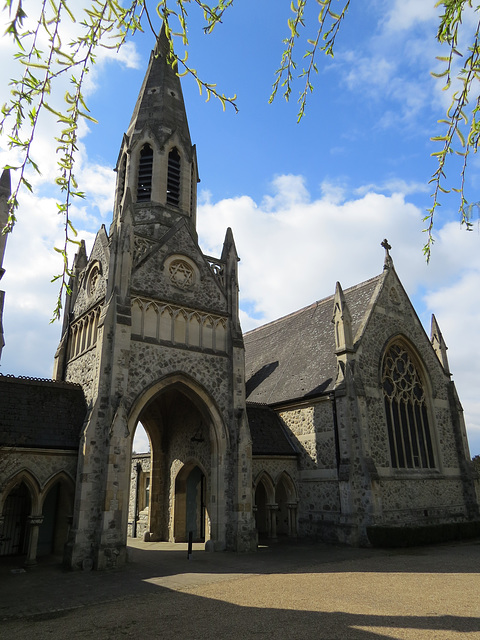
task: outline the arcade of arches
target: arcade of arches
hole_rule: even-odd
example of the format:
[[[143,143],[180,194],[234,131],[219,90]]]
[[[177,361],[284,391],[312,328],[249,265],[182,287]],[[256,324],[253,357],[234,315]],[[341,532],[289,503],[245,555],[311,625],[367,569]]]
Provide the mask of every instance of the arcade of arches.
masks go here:
[[[0,522],[3,526],[0,541],[0,556],[11,555],[21,555],[26,557],[26,564],[35,564],[37,557],[52,555],[61,557],[67,540],[73,511],[74,483],[70,477],[63,473],[56,475],[41,489],[38,482],[30,472],[22,472],[14,477],[4,492],[0,504]]]

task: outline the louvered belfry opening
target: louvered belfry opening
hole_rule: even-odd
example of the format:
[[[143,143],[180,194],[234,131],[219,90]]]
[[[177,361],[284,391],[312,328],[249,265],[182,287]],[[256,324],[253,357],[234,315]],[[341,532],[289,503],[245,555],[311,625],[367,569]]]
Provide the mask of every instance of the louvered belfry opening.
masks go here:
[[[138,173],[137,192],[137,201],[151,201],[153,164],[153,150],[149,144],[145,144],[141,150]]]
[[[167,204],[178,206],[180,201],[180,156],[176,147],[170,151],[168,158],[167,196]]]

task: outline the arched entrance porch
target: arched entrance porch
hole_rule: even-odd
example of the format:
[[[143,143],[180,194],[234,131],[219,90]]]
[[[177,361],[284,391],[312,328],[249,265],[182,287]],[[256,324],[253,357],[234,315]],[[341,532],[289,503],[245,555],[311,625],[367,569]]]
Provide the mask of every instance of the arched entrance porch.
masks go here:
[[[215,549],[225,549],[225,470],[228,436],[220,415],[213,402],[199,385],[182,375],[177,375],[156,384],[140,398],[131,414],[129,423],[142,424],[149,437],[151,450],[145,469],[140,469],[138,474],[132,469],[131,478],[129,522],[134,517],[147,517],[145,540],[175,542],[188,540],[188,531],[193,531],[195,541],[213,539]],[[144,499],[148,494],[148,504],[140,505],[139,498],[136,505],[144,507],[142,513],[132,514],[132,504],[135,500],[135,493]],[[137,528],[130,526],[129,534]],[[134,466],[139,463],[134,458]],[[138,532],[143,535],[139,526]]]

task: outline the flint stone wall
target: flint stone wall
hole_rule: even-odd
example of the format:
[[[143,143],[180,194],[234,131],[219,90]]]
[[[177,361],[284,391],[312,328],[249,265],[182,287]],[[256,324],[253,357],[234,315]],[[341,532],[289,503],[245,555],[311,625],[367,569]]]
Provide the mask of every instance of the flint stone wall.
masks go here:
[[[155,244],[132,274],[132,291],[145,294],[160,300],[172,302],[182,305],[218,313],[227,313],[227,302],[225,294],[207,262],[203,257],[186,228],[182,227],[175,235],[171,241],[161,245],[155,250]],[[185,289],[175,286],[165,272],[164,265],[165,260],[174,253],[180,258],[184,255],[194,262],[198,270],[193,286]]]
[[[36,480],[41,491],[52,478],[64,472],[75,482],[78,454],[76,451],[60,451],[48,450],[16,449],[14,448],[8,451],[7,455],[0,457],[0,491],[4,490],[6,485],[20,472],[25,471]]]

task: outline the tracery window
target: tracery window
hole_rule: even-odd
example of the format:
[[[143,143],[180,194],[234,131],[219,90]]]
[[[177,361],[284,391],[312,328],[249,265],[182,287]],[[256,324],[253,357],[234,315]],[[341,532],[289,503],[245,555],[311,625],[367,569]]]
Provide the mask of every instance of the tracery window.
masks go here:
[[[145,144],[142,148],[140,152],[137,186],[137,201],[151,201],[153,164],[153,149],[149,144]]]
[[[389,347],[384,357],[382,372],[382,378],[387,426],[392,464],[393,468],[434,468],[435,466],[424,385],[408,350],[403,344],[396,342]]]
[[[178,206],[180,201],[180,156],[176,147],[169,152],[168,159],[167,190],[167,204]]]

